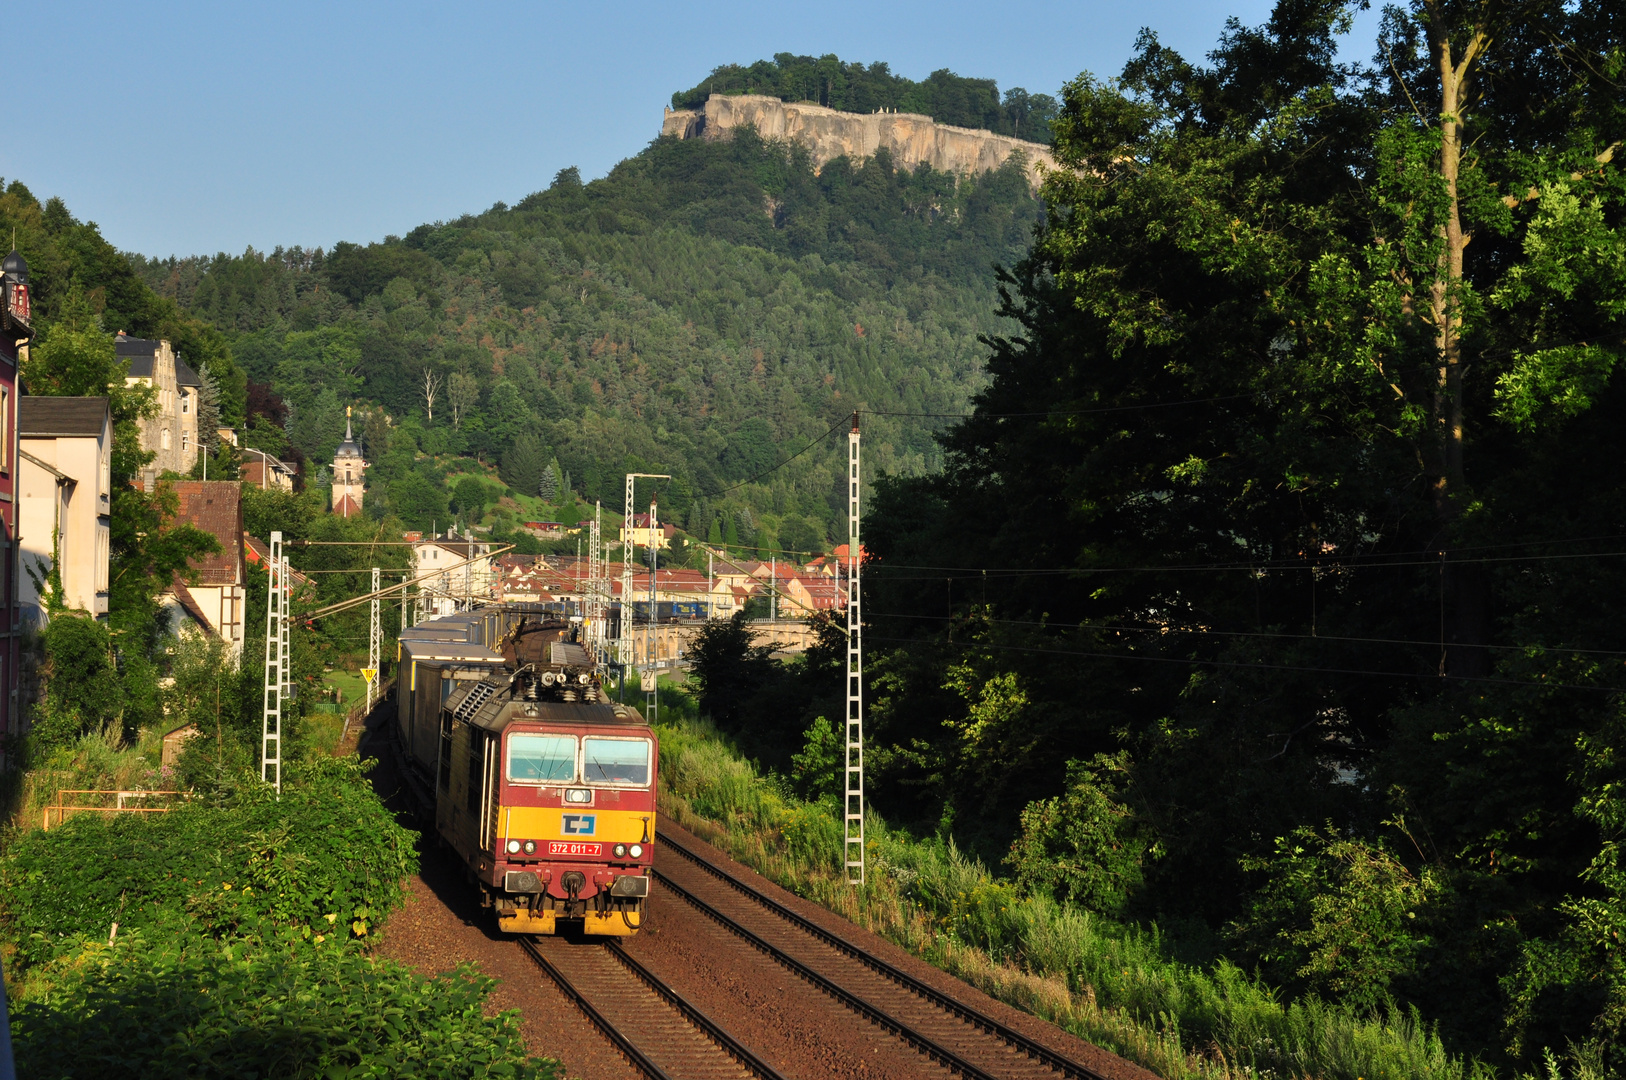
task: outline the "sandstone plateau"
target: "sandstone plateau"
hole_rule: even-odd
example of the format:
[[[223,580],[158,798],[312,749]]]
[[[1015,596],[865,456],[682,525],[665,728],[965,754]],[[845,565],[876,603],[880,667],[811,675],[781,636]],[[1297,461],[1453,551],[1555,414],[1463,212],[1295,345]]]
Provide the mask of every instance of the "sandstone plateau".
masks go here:
[[[772,96],[712,94],[702,109],[665,110],[661,135],[682,138],[726,138],[732,130],[751,125],[763,138],[793,140],[809,148],[816,169],[838,157],[868,158],[884,147],[896,163],[910,168],[923,162],[938,170],[962,175],[997,170],[1017,150],[1025,155],[1029,183],[1036,189],[1042,178],[1042,170],[1057,167],[1049,147],[986,131],[939,124],[927,115],[900,113],[855,114],[808,103],[786,102]]]

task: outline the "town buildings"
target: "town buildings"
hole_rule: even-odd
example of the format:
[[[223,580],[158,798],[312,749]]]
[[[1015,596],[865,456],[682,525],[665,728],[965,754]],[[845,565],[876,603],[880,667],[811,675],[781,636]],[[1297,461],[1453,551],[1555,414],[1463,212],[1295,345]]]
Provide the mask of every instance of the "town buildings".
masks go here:
[[[216,537],[221,550],[194,565],[195,580],[189,583],[176,576],[162,601],[176,632],[187,626],[223,639],[235,656],[241,654],[245,633],[246,575],[241,485],[238,481],[179,481],[174,486],[179,503],[175,523],[188,523]]]
[[[354,439],[351,418],[351,409],[347,406],[346,413],[347,425],[345,439],[337,448],[332,467],[331,507],[333,512],[347,518],[360,516],[363,504],[366,463],[363,459],[361,449]]]
[[[281,461],[267,452],[253,448],[246,448],[241,451],[240,477],[243,483],[255,488],[292,492],[294,477],[296,470],[293,464]]]
[[[417,586],[418,620],[468,609],[474,603],[489,603],[501,595],[489,541],[478,540],[467,534],[460,538],[449,530],[448,534],[413,540],[412,567],[414,579],[433,574]]]
[[[648,548],[653,543],[664,549],[669,548],[676,534],[675,525],[657,520],[656,527],[652,530],[650,526],[650,515],[646,513],[633,515],[630,523],[624,522],[618,531],[619,541],[624,545],[630,543],[635,546]]]
[[[19,584],[21,576],[17,505],[18,467],[17,403],[19,399],[18,362],[26,353],[26,344],[32,333],[31,301],[28,265],[15,248],[0,263],[0,731],[9,736],[21,735],[22,717],[19,700],[22,621]]]
[[[51,607],[81,612],[103,621],[108,617],[112,430],[108,397],[28,397],[17,403],[17,500],[22,570],[19,589],[24,618],[36,628],[46,624]]]
[[[173,349],[170,341],[133,338],[120,331],[115,340],[115,353],[119,359],[128,361],[127,385],[145,384],[154,388],[157,408],[156,415],[139,420],[141,448],[156,455],[143,471],[144,487],[149,490],[164,471],[187,474],[196,462],[198,453],[198,406],[201,384],[198,376]]]

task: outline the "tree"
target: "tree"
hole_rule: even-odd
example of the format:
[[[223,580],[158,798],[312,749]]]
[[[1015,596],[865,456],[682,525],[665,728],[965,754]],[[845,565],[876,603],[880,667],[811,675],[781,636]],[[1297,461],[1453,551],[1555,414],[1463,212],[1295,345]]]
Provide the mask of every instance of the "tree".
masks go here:
[[[1555,648],[1595,649],[1612,639],[1609,592],[1626,586],[1579,538],[1610,535],[1626,497],[1618,478],[1577,475],[1576,460],[1614,460],[1626,443],[1607,410],[1626,407],[1619,342],[1626,327],[1626,192],[1614,156],[1622,119],[1613,73],[1619,35],[1588,6],[1418,3],[1388,15],[1371,80],[1336,61],[1341,7],[1281,3],[1263,28],[1229,27],[1204,68],[1145,36],[1119,87],[1080,77],[1051,125],[1061,169],[1046,178],[1051,214],[1005,283],[1017,332],[994,339],[973,417],[946,433],[941,477],[879,482],[865,525],[878,561],[865,586],[882,635],[916,640],[885,659],[870,730],[894,763],[878,799],[930,789],[959,842],[987,853],[1023,819],[1011,781],[1052,793],[1028,811],[1046,820],[1054,793],[1074,789],[1059,764],[1126,754],[1119,797],[1131,833],[1158,847],[1137,900],[1163,921],[1193,917],[1216,929],[1263,911],[1273,933],[1234,939],[1235,961],[1364,1007],[1387,993],[1438,1020],[1453,1043],[1492,1055],[1509,1044],[1524,1069],[1544,1045],[1619,1054],[1620,1030],[1599,996],[1613,979],[1577,917],[1600,853],[1578,749],[1604,739],[1620,674]],[[1284,839],[1327,822],[1352,846],[1318,857],[1300,903],[1272,905],[1260,866]],[[1385,847],[1386,822],[1402,816],[1416,840]],[[1288,972],[1268,962],[1285,939],[1303,950]],[[1061,870],[1066,852],[1047,844],[1031,866]],[[1541,692],[1555,681],[1600,690]]]
[[[479,382],[473,375],[461,372],[453,372],[448,382],[447,399],[452,411],[453,428],[460,426],[462,419],[479,400],[480,387]]]
[[[690,678],[697,684],[699,709],[711,718],[724,730],[736,730],[743,718],[742,711],[748,695],[767,678],[772,662],[769,656],[773,647],[756,644],[757,633],[749,627],[743,612],[737,612],[726,620],[712,620],[696,634],[688,649],[691,668]]]
[[[521,435],[503,453],[498,474],[511,487],[524,494],[540,493],[548,461],[547,452],[541,441],[533,435]]]
[[[449,520],[447,495],[441,486],[414,471],[388,483],[385,493],[390,510],[409,528],[427,531],[438,524],[445,525]]]
[[[442,379],[438,372],[426,365],[422,371],[421,394],[425,404],[427,419],[432,422],[434,401],[442,386]]]
[[[536,489],[538,496],[545,502],[552,504],[558,502],[564,488],[556,460],[551,460],[541,472]]]
[[[477,478],[472,476],[466,476],[458,481],[452,492],[452,505],[470,523],[478,522],[490,500],[487,486]]]

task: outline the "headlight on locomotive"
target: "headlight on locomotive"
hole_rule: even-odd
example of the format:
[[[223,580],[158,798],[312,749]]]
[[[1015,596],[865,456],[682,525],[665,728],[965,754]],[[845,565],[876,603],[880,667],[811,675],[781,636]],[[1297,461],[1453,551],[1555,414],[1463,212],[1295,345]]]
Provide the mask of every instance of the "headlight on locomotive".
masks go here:
[[[527,855],[534,854],[536,850],[536,842],[533,840],[528,840],[524,842],[523,849]]]
[[[518,854],[521,849],[521,842],[516,839],[507,840],[506,849],[509,854]]]
[[[627,851],[627,846],[619,843],[614,846],[613,851],[615,858],[625,858]]]
[[[643,847],[639,844],[632,844],[629,850],[631,857],[635,859],[643,857]]]
[[[587,685],[591,680],[590,674],[586,672],[583,672],[578,675],[578,682],[582,685]]]

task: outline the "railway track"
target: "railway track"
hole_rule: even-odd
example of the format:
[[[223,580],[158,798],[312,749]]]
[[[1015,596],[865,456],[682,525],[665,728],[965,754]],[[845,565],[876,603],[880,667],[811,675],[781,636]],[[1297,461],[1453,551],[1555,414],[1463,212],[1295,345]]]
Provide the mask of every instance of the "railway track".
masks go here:
[[[972,1080],[1108,1080],[1099,1072],[1050,1049],[984,1013],[953,998],[808,919],[777,900],[713,864],[664,830],[657,833],[662,849],[682,856],[687,885],[659,867],[654,873],[672,893],[786,967],[950,1069]],[[696,893],[693,869],[730,887],[721,897],[703,898]]]
[[[656,977],[615,942],[580,944],[556,937],[521,937],[519,944],[638,1072],[650,1080],[784,1080],[781,1074],[736,1041],[727,1031]]]

